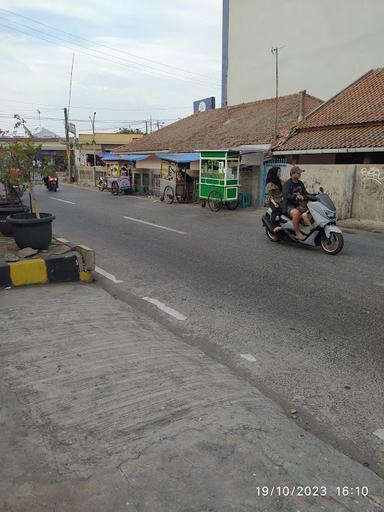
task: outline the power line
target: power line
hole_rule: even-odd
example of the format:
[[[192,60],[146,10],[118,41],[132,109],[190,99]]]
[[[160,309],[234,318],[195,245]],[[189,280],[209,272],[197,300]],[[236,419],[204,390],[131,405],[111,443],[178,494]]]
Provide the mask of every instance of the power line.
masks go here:
[[[59,29],[50,25],[43,23],[32,18],[9,10],[0,8],[0,10],[8,13],[15,16],[31,21],[36,24],[47,27],[51,30],[65,34],[75,39],[82,40],[96,46],[102,47],[125,55],[129,55],[137,59],[153,63],[161,66],[166,67],[187,73],[193,76],[200,76],[206,78],[202,73],[196,73],[186,69],[174,66],[167,64],[151,59],[146,58],[132,53],[114,48],[104,44],[98,43],[86,38]]]
[[[50,34],[29,26],[18,23],[13,21],[12,23],[20,27],[24,30],[19,29],[9,25],[1,24],[0,25],[10,30],[21,33],[25,35],[43,40],[50,43],[57,43],[57,41],[64,41],[67,45],[61,44],[62,47],[72,50],[76,49],[77,52],[94,58],[109,62],[125,67],[130,67],[131,69],[133,65],[135,70],[145,74],[154,75],[153,71],[157,72],[159,77],[168,78],[173,78],[179,80],[193,83],[204,86],[214,85],[205,81],[197,80],[182,76],[176,75],[160,69],[144,64],[140,64],[125,58],[118,57],[105,52],[85,47],[75,42]],[[39,33],[37,34],[32,34],[25,31],[25,29]],[[81,47],[83,50],[79,50]],[[89,51],[84,51],[84,49]]]
[[[190,106],[183,106],[161,107],[152,107],[144,106],[146,107],[130,108],[124,108],[102,107],[98,107],[97,110],[106,110],[122,112],[125,111],[141,111],[148,110],[146,111],[163,110],[190,109]],[[40,107],[55,108],[59,110],[63,110],[63,105],[59,104],[46,104],[38,102],[27,102],[18,100],[5,99],[2,97],[0,97],[0,102],[13,103],[31,105]],[[91,110],[95,107],[91,106],[75,106],[71,105],[71,109],[78,109]]]
[[[130,123],[139,122],[144,123],[146,120],[124,119],[100,119],[97,123]],[[58,121],[62,122],[63,120],[62,118],[50,117],[38,116],[40,117],[32,116],[24,116],[24,119],[31,121],[37,120],[54,121]],[[0,119],[14,119],[14,114],[0,114]],[[72,122],[89,123],[89,119],[71,119]],[[174,121],[180,118],[159,118],[159,120],[164,121]]]

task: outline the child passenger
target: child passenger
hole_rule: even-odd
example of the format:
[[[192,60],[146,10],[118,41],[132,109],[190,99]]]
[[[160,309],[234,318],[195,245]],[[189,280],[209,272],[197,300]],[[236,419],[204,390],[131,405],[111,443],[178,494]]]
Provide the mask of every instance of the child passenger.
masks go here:
[[[282,193],[281,170],[279,167],[272,167],[268,172],[266,180],[266,204],[271,207],[272,211],[271,220],[274,234],[282,229],[283,229],[280,224],[280,217],[282,213],[281,203],[283,199]]]

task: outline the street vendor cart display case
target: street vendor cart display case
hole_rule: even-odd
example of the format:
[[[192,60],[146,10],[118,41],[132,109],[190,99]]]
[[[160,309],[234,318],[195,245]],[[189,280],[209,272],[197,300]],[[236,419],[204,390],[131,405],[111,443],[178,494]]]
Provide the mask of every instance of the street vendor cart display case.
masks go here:
[[[239,177],[240,155],[238,152],[230,151],[206,151],[201,152],[199,182],[199,197],[202,201],[202,207],[207,203],[212,211],[219,211],[225,204],[227,208],[232,210],[237,208],[238,204]]]

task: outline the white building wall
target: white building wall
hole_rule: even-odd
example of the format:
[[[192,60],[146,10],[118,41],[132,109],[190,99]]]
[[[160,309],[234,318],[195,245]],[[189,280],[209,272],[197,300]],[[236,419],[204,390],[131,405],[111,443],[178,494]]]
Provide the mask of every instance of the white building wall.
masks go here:
[[[282,47],[279,53],[279,89],[280,95],[292,94],[304,89],[310,94],[325,100],[331,97],[371,69],[383,66],[382,49],[382,25],[384,17],[384,0],[365,0],[364,4],[359,0],[223,0],[223,40],[222,103],[225,104],[225,97],[227,93],[227,104],[232,105],[275,96],[275,58],[270,51],[273,46]]]

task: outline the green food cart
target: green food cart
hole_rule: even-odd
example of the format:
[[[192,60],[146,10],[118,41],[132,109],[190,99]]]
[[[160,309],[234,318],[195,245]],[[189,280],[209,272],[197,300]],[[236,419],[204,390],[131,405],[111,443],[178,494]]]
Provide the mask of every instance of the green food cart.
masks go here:
[[[238,204],[240,153],[233,151],[202,151],[200,159],[199,184],[199,197],[202,201],[204,207],[207,201],[209,206],[212,211],[218,211],[225,205],[232,210],[237,208]]]

